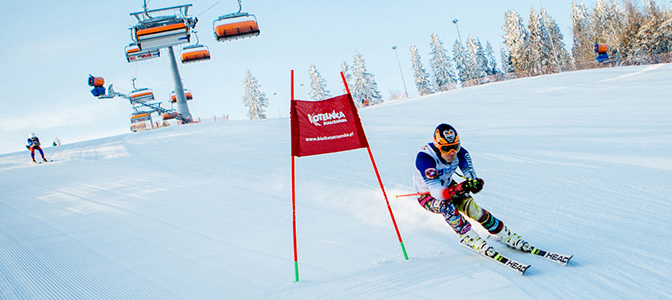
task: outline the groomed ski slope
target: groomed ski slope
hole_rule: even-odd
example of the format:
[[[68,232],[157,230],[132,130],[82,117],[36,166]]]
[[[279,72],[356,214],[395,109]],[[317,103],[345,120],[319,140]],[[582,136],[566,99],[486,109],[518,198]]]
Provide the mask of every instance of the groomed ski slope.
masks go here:
[[[405,261],[366,150],[359,150],[297,159],[297,219],[300,282],[294,282],[292,231],[289,119],[212,122],[109,137],[44,150],[53,163],[32,165],[27,151],[0,155],[0,299],[519,299],[668,299],[672,297],[671,227],[672,201],[672,64],[579,71],[503,82],[388,103],[359,112],[410,259]],[[427,213],[411,198],[396,198],[392,195],[413,192],[411,177],[416,150],[430,140],[433,128],[442,121],[454,124],[473,159],[478,175],[485,179],[485,189],[475,197],[477,202],[540,248],[575,255],[566,268],[490,241],[504,254],[533,266],[522,277],[460,246],[441,216]]]

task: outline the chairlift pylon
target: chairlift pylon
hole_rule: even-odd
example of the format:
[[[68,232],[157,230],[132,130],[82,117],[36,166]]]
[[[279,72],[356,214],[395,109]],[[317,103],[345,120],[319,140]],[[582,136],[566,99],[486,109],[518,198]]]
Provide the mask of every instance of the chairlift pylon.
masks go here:
[[[221,16],[213,22],[213,30],[216,40],[222,42],[232,40],[258,36],[260,32],[257,20],[255,15],[246,12],[242,12],[242,5],[241,0],[238,0],[239,8],[238,12],[224,15]]]

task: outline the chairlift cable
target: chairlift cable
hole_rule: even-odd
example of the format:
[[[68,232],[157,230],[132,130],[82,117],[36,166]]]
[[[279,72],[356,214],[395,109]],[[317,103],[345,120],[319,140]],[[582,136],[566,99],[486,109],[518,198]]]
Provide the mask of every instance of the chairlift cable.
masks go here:
[[[213,8],[221,2],[223,1],[221,0],[218,1],[207,9],[201,13],[196,16],[197,18],[200,17],[200,16],[208,11]]]

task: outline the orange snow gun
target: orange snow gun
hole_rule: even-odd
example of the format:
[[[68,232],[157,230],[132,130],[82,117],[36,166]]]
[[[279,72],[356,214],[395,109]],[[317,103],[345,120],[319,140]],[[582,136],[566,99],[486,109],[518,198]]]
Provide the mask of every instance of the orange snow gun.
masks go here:
[[[104,86],[104,79],[101,77],[95,77],[91,75],[89,75],[88,82],[89,86],[92,86],[93,88],[90,92],[94,95],[92,96],[98,97],[105,94],[106,92]]]

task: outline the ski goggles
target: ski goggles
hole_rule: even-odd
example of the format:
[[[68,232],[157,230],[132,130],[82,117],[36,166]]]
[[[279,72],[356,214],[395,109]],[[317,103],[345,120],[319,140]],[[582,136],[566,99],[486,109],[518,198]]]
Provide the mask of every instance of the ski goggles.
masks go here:
[[[442,154],[448,154],[460,152],[461,146],[459,141],[454,143],[449,144],[439,145],[438,146],[439,149]]]

